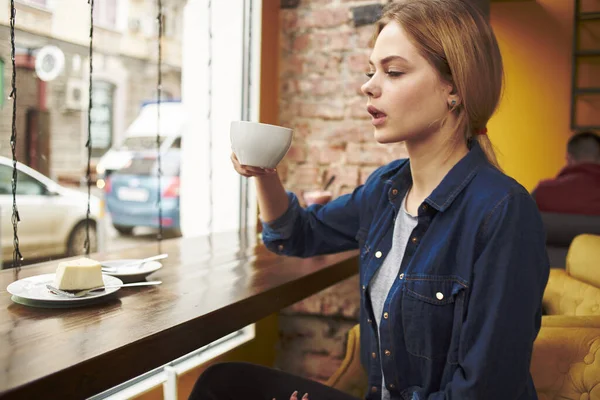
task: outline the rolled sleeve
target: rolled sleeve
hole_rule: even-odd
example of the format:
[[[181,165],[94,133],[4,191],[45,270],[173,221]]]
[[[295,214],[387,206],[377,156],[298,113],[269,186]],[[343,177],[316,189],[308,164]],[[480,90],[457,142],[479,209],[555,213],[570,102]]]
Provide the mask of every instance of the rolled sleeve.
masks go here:
[[[264,240],[272,241],[273,240],[282,240],[289,239],[293,233],[294,221],[297,219],[301,209],[297,198],[295,194],[291,192],[287,192],[289,203],[288,207],[285,213],[274,221],[266,222],[261,219],[263,230],[263,236]]]
[[[289,206],[285,213],[275,221],[263,222],[263,241],[268,249],[278,254],[291,256],[306,257],[317,255],[334,253],[357,248],[358,244],[356,237],[359,227],[364,186],[359,186],[350,194],[343,195],[325,205],[312,205],[307,208],[302,208],[299,204],[297,197],[292,193],[288,191]]]

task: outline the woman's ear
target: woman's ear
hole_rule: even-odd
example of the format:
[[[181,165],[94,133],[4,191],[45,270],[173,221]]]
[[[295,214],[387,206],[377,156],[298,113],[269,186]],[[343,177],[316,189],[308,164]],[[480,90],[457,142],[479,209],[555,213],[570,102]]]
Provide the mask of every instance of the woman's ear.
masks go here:
[[[446,88],[448,95],[447,101],[449,108],[454,108],[459,105],[461,104],[461,100],[458,94],[458,92],[456,88],[453,84],[449,83],[448,82]]]
[[[454,109],[455,108],[461,104],[459,95],[453,94],[449,94],[447,102],[448,102],[448,106],[450,109]]]

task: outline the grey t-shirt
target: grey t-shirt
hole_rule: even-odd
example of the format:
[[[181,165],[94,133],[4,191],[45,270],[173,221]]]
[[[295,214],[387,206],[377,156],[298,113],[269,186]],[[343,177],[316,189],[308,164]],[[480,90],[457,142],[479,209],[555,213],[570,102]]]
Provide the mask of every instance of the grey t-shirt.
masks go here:
[[[392,285],[398,274],[409,238],[418,221],[418,217],[410,215],[406,210],[406,197],[402,202],[402,207],[396,218],[394,228],[392,246],[389,253],[385,258],[382,265],[373,277],[373,281],[370,287],[369,293],[377,326],[379,330],[380,322],[382,317],[384,304]],[[391,397],[385,383],[385,378],[382,373],[382,400],[390,400]],[[380,350],[379,360],[381,360],[381,346],[379,346]]]

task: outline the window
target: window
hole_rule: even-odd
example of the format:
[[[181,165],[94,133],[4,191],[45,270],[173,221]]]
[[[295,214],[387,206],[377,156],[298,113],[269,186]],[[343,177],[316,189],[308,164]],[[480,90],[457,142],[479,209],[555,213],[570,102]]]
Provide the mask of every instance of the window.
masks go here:
[[[16,195],[44,195],[46,192],[46,187],[37,180],[22,171],[17,171],[17,188]],[[12,176],[13,172],[11,167],[4,165],[0,165],[0,195],[12,195]]]
[[[135,136],[127,137],[123,142],[119,148],[119,150],[140,151],[152,150],[156,149],[156,136]],[[161,146],[166,137],[161,135],[159,141]]]
[[[156,155],[147,155],[137,156],[132,159],[130,164],[114,174],[125,175],[150,176],[156,176],[158,171],[158,163]],[[161,166],[162,176],[169,177],[179,176],[180,160],[180,151],[176,150],[172,150],[165,153],[161,156]]]
[[[115,86],[110,83],[102,81],[95,81],[92,86],[92,100],[91,123],[92,149],[92,156],[97,157],[102,155],[111,147],[113,139],[113,114],[114,92]]]
[[[117,0],[103,0],[99,1],[94,1],[94,23],[101,26],[113,29],[115,29],[117,24]]]
[[[176,149],[180,149],[181,147],[181,137],[177,137],[173,142],[171,146],[171,148]]]
[[[4,62],[1,58],[0,61],[0,109],[3,107],[4,103],[5,96],[4,83],[4,70],[5,72],[4,66]]]

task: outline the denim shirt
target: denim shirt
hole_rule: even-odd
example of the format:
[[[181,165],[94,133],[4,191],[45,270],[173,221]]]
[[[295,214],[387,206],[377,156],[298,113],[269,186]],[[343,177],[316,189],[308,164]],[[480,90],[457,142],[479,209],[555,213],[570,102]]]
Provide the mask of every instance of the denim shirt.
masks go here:
[[[395,217],[401,209],[401,202],[412,183],[409,160],[397,160],[373,172],[364,185],[324,206],[316,205],[303,209],[294,194],[289,192],[289,209],[277,220],[263,224],[263,241],[271,251],[284,255],[306,257],[360,248],[360,308],[361,360],[367,372],[369,385],[366,400],[381,399],[382,372],[393,399],[529,400],[537,397],[529,370],[533,343],[541,325],[541,302],[549,271],[544,229],[535,202],[521,185],[492,166],[478,144],[473,143],[468,154],[455,165],[418,209],[418,224],[412,232],[396,280],[387,295],[380,327],[377,331],[367,288],[391,248]]]

